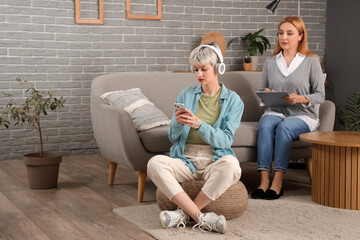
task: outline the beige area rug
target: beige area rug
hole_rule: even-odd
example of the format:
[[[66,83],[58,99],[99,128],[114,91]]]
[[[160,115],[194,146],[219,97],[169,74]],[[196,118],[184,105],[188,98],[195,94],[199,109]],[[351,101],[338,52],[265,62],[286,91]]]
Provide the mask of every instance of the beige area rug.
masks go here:
[[[190,225],[183,229],[172,228],[163,230],[159,224],[158,216],[160,211],[156,204],[116,208],[112,211],[140,228],[156,239],[172,239],[177,240],[202,239],[206,240],[217,239],[244,239],[248,240],[263,239],[332,239],[342,239],[351,240],[360,239],[360,211],[331,208],[312,202],[309,188],[305,188],[292,191],[285,191],[285,195],[281,199],[272,201],[249,199],[248,207],[244,214],[236,219],[228,220],[228,231],[225,235],[216,233],[201,232],[200,230],[193,231]]]

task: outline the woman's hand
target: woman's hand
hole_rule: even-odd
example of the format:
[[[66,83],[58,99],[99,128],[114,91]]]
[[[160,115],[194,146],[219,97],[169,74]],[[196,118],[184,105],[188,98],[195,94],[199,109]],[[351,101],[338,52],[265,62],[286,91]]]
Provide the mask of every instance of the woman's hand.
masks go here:
[[[264,92],[275,92],[275,90],[272,90],[268,88],[266,88],[265,87]]]
[[[291,95],[281,98],[284,100],[293,105],[293,104],[300,103],[307,104],[311,101],[310,100],[306,98],[306,97],[302,95],[298,95],[294,93],[289,94]],[[275,92],[275,90],[272,90],[268,88],[266,88],[265,87],[264,92]]]
[[[194,115],[191,111],[187,109],[182,109],[184,110],[176,110],[175,115],[176,120],[180,123],[183,124],[187,125],[197,130],[198,129],[200,128],[202,121]]]
[[[311,101],[310,100],[306,98],[306,97],[302,95],[298,95],[294,93],[289,94],[291,95],[281,98],[291,104],[301,103],[306,104],[307,104]]]

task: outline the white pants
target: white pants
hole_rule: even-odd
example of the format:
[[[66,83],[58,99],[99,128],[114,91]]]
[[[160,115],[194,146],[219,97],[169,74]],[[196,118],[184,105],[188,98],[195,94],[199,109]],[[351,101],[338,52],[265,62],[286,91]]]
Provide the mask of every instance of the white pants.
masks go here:
[[[197,171],[193,174],[183,161],[177,158],[172,158],[165,155],[156,155],[150,159],[147,165],[147,171],[148,175],[161,192],[171,200],[174,195],[184,191],[179,183],[194,180],[204,180],[205,183],[202,189],[203,193],[211,200],[215,200],[222,194],[232,185],[237,183],[241,176],[241,170],[238,159],[231,155],[225,155],[214,162],[212,161],[213,153],[211,147],[207,145],[203,145],[187,144],[185,149],[184,156],[194,163]]]

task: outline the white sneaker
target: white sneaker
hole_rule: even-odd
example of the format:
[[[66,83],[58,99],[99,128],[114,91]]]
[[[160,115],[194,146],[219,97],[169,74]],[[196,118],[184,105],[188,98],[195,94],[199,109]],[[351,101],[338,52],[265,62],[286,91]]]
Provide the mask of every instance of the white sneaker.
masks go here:
[[[215,231],[223,234],[226,232],[227,228],[227,223],[225,217],[222,215],[218,215],[212,212],[210,212],[208,213],[199,214],[201,215],[198,217],[198,223],[192,227],[195,229],[196,227],[203,231]]]
[[[172,227],[185,228],[185,226],[188,222],[189,220],[189,216],[187,213],[183,212],[183,210],[179,208],[179,209],[172,211],[161,211],[159,217],[160,223],[163,228],[168,228]]]

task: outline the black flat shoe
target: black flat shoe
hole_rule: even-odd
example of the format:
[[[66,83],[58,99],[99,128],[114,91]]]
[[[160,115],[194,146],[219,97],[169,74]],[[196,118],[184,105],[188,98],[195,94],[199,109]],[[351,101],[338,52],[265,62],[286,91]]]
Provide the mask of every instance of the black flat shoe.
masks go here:
[[[251,195],[252,198],[255,199],[263,199],[265,195],[265,193],[263,189],[259,188],[255,190]]]
[[[267,200],[272,200],[279,199],[284,193],[283,188],[281,188],[281,190],[279,194],[277,194],[274,190],[268,189],[265,193],[263,198]]]

